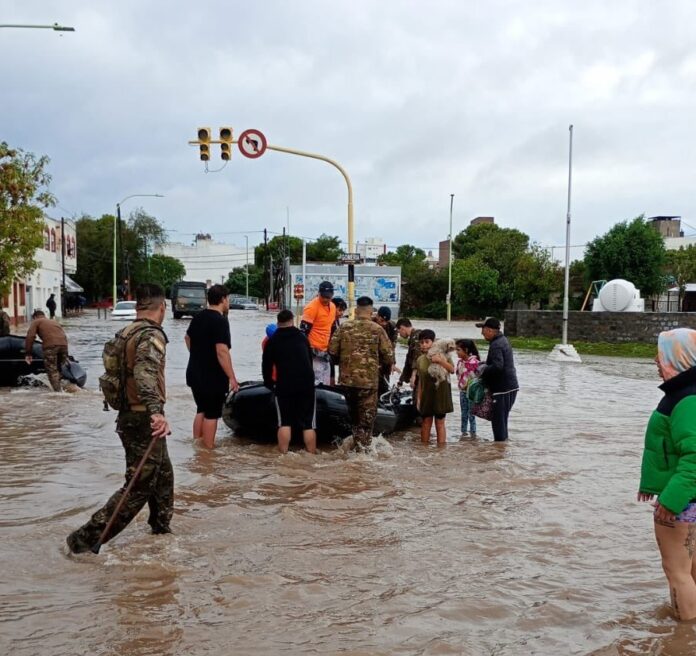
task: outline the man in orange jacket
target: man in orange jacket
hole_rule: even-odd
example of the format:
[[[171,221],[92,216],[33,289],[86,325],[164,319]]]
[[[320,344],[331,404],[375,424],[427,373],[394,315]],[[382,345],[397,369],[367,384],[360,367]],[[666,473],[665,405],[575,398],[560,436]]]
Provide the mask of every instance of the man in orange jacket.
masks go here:
[[[318,296],[305,306],[299,329],[307,335],[312,352],[313,360],[313,367],[316,381],[327,385],[330,384],[331,361],[328,349],[336,316],[336,307],[331,301],[334,294],[332,282],[324,281],[319,284]]]

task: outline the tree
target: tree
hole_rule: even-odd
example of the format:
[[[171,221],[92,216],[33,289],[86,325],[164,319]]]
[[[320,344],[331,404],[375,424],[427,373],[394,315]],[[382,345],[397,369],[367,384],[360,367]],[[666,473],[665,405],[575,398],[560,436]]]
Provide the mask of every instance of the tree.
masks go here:
[[[678,300],[680,301],[678,306],[681,310],[687,282],[696,281],[696,247],[690,245],[685,248],[682,247],[677,250],[671,250],[666,252],[666,263],[665,270],[669,278],[679,289]]]
[[[170,288],[174,283],[184,279],[186,272],[184,264],[177,258],[157,253],[149,257],[147,266],[148,271],[143,273],[143,277],[138,279],[140,283],[144,281],[159,284],[165,291],[166,296],[170,297]]]
[[[290,264],[301,264],[302,258],[302,240],[296,236],[285,237],[278,235],[269,240],[267,244],[260,244],[255,247],[254,253],[255,265],[264,267],[267,262],[269,256],[272,256],[274,264],[279,264],[286,256],[290,256]]]
[[[452,270],[452,281],[453,297],[464,310],[470,312],[479,312],[499,309],[501,304],[498,272],[488,266],[477,254],[464,259],[454,260]]]
[[[521,259],[528,251],[530,238],[519,230],[508,228],[502,228],[495,224],[479,224],[469,226],[457,235],[453,241],[453,254],[455,258],[464,259],[475,256],[479,262],[498,273],[498,291],[496,295],[496,305],[501,309],[510,306],[515,299],[520,298],[519,292],[516,288],[518,283],[518,267]]]
[[[265,281],[263,268],[255,265],[249,265],[249,296],[259,298],[264,298],[264,283]],[[225,283],[231,294],[242,295],[246,295],[246,282],[247,280],[245,267],[237,267],[230,272],[227,281]]]
[[[594,280],[623,278],[633,283],[646,297],[658,294],[664,289],[665,283],[663,272],[665,260],[665,250],[662,237],[654,228],[645,222],[643,214],[629,222],[625,221],[616,224],[604,235],[596,238],[588,244],[584,258],[588,283]]]
[[[154,246],[165,242],[166,232],[159,221],[141,210],[136,210],[121,227],[119,255],[117,265],[117,278],[120,287],[126,278],[129,279],[131,291],[141,282],[152,282],[162,285],[165,289],[185,276],[185,267],[180,260],[160,254],[151,254]],[[111,296],[113,287],[113,232],[115,219],[113,215],[107,214],[98,219],[83,215],[76,223],[76,237],[79,249],[78,266],[74,279],[85,289],[86,295],[93,300]]]
[[[377,262],[380,264],[395,266],[401,266],[402,269],[422,265],[427,266],[426,261],[426,255],[423,249],[407,244],[396,247],[396,251],[383,254],[378,257]]]
[[[550,295],[563,289],[563,279],[564,269],[552,260],[548,251],[533,243],[518,260],[516,270],[516,300],[522,300],[530,306],[536,303],[540,305],[549,304]]]
[[[37,266],[34,257],[35,251],[42,246],[44,229],[43,212],[45,208],[55,205],[55,197],[47,190],[51,179],[45,170],[50,160],[45,156],[37,158],[34,154],[10,148],[6,142],[0,142],[0,297],[9,293],[14,279],[30,274]]]
[[[307,244],[306,251],[307,261],[328,262],[334,263],[341,257],[343,250],[340,245],[340,240],[338,236],[330,236],[323,233],[318,239]]]

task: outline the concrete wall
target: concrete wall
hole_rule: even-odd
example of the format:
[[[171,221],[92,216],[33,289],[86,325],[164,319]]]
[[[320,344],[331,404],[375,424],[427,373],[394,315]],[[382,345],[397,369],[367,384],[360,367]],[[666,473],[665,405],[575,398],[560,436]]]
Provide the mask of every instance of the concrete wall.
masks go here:
[[[568,341],[605,342],[635,342],[656,343],[658,334],[663,331],[679,327],[686,327],[696,329],[696,313],[673,313],[647,312],[643,313],[583,312],[569,312]],[[554,337],[561,341],[562,329],[562,311],[505,310],[504,333],[509,336],[532,337]]]

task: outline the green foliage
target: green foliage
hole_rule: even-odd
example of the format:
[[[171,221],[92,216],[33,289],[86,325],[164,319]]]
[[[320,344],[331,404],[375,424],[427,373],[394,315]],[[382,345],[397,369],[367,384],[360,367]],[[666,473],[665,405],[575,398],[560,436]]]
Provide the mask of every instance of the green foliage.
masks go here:
[[[171,287],[174,283],[184,279],[186,275],[186,270],[184,265],[179,259],[162,254],[157,253],[148,257],[147,264],[143,262],[138,269],[136,275],[138,280],[141,281],[157,283],[164,288],[166,296],[169,297]],[[142,268],[142,274],[139,272]]]
[[[495,224],[479,224],[469,226],[457,235],[453,241],[453,254],[455,258],[465,260],[471,257],[476,257],[479,264],[497,272],[497,291],[488,304],[491,308],[495,307],[502,308],[510,306],[514,300],[521,298],[518,287],[518,272],[520,261],[529,251],[529,237],[519,230],[508,228],[502,228]],[[537,257],[532,253],[532,258]]]
[[[424,266],[427,266],[425,261],[426,255],[423,250],[414,246],[406,244],[398,247],[395,252],[391,252],[380,255],[377,260],[378,264],[382,264],[392,266],[401,266],[403,275],[405,269],[410,269],[415,271]]]
[[[158,220],[140,210],[136,210],[121,227],[119,239],[119,260],[117,264],[117,280],[121,283],[130,276],[130,285],[132,292],[140,282],[151,282],[159,284],[167,290],[175,282],[185,277],[185,267],[179,259],[159,254],[152,254],[153,246],[165,242],[166,232]],[[93,300],[111,296],[113,287],[113,231],[116,218],[112,215],[107,214],[98,219],[84,216],[76,222],[76,238],[78,246],[78,267],[74,278],[85,290],[86,295]]]
[[[658,294],[664,290],[665,282],[662,270],[665,260],[665,250],[662,237],[653,227],[647,224],[642,215],[629,222],[625,221],[616,224],[604,235],[596,238],[588,245],[584,260],[586,267],[586,280],[588,284],[593,280],[623,278],[633,283],[646,297]]]
[[[532,244],[524,254],[518,260],[516,270],[516,291],[515,300],[521,299],[529,305],[536,302],[548,304],[550,295],[563,288],[563,281],[564,269],[551,259],[550,254],[537,244]]]
[[[499,309],[501,301],[500,297],[499,276],[497,271],[490,267],[477,255],[474,255],[462,260],[454,260],[452,270],[452,281],[453,299],[456,299],[470,311],[483,313],[487,310]]]
[[[343,250],[340,245],[340,240],[338,236],[330,236],[323,233],[317,240],[307,243],[306,250],[307,261],[334,263],[341,257]]]
[[[255,265],[249,265],[249,296],[259,298],[263,298],[265,294],[264,287],[264,272],[263,268]],[[246,295],[246,271],[245,267],[238,267],[230,271],[226,284],[231,294],[236,295]]]
[[[285,237],[278,235],[269,240],[267,245],[261,244],[255,247],[254,256],[254,261],[257,266],[264,267],[268,257],[272,256],[274,265],[279,264],[286,256],[290,256],[290,264],[301,264],[302,258],[302,240],[296,236]]]
[[[683,247],[677,250],[671,250],[666,252],[665,265],[665,271],[671,282],[679,287],[679,306],[681,309],[681,303],[683,299],[687,283],[696,281],[696,247],[690,245],[685,248]]]
[[[36,267],[34,256],[36,250],[42,246],[44,228],[43,209],[55,205],[55,199],[48,189],[51,177],[44,171],[50,160],[45,156],[37,158],[34,154],[11,148],[4,142],[0,142],[0,297],[9,293],[14,278],[30,274]]]

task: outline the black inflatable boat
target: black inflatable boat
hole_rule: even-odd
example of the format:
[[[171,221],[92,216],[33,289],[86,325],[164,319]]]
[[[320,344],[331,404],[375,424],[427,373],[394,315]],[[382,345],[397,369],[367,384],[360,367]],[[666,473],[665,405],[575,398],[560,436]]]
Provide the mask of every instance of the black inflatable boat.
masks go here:
[[[249,437],[256,440],[272,442],[276,440],[277,428],[277,415],[273,393],[260,382],[244,382],[236,393],[230,394],[223,409],[223,421],[238,435]],[[316,389],[317,404],[316,409],[318,439],[325,442],[344,438],[351,434],[351,430],[346,401],[339,385],[335,387],[320,385]],[[401,391],[394,389],[381,397],[374,428],[374,435],[387,434],[413,426],[417,414],[410,391]],[[296,433],[294,428],[293,438],[299,437]]]
[[[29,366],[25,361],[25,337],[11,335],[0,338],[0,386],[17,386],[21,376],[44,373],[43,354],[42,345],[36,341],[33,345],[32,352],[33,361]],[[71,357],[69,361],[64,364],[61,370],[61,377],[83,388],[86,381],[86,371]]]

